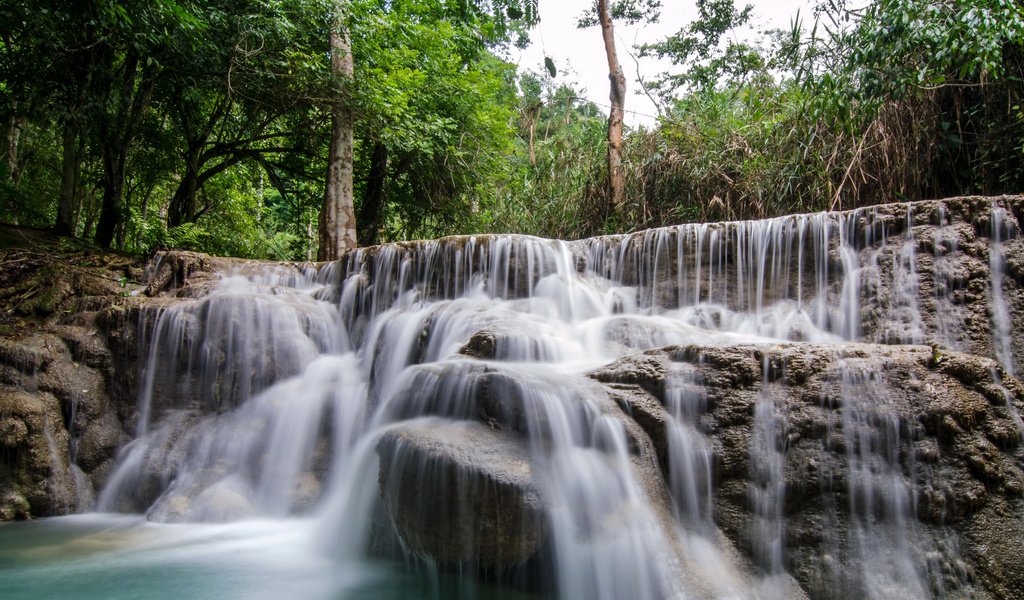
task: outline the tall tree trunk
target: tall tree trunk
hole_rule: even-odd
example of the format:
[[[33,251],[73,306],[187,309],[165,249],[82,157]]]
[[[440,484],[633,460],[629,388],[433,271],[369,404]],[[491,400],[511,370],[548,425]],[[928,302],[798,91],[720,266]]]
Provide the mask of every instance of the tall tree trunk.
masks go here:
[[[95,240],[98,245],[104,248],[110,248],[117,228],[124,215],[123,196],[123,191],[128,148],[119,144],[107,144],[103,146],[103,192],[101,210],[96,229]]]
[[[354,72],[353,58],[347,29],[344,22],[345,10],[344,0],[338,0],[336,7],[336,23],[330,35],[331,57],[331,68],[338,87],[338,98],[332,107],[332,129],[325,192],[319,222],[319,241],[318,260],[337,260],[343,251],[356,247],[357,243],[353,196],[353,113],[351,109],[350,88]]]
[[[175,227],[194,220],[197,212],[196,196],[199,188],[200,178],[199,169],[200,147],[194,147],[190,145],[185,158],[186,168],[185,173],[168,206],[168,227]]]
[[[531,166],[536,166],[535,139],[536,120],[531,118],[529,125],[529,141],[528,145],[529,151],[529,161]]]
[[[149,212],[149,204],[153,192],[153,188],[151,185],[143,197],[140,208],[140,221],[143,225],[137,228],[134,241],[135,248],[138,249],[142,247],[142,238]]]
[[[10,181],[13,185],[17,185],[20,179],[20,167],[18,161],[18,154],[21,132],[24,125],[24,118],[17,115],[17,100],[11,102],[12,114],[8,117],[4,134],[4,145],[3,150],[7,175]]]
[[[610,102],[611,106],[608,124],[608,196],[611,207],[616,215],[621,216],[625,202],[624,177],[622,159],[622,145],[624,106],[626,91],[626,80],[618,59],[615,45],[613,25],[608,0],[598,0],[598,11],[609,70],[610,90]]]
[[[64,125],[62,136],[62,175],[57,218],[55,228],[56,232],[61,235],[71,236],[75,235],[76,211],[75,203],[81,167],[81,157],[79,151],[78,133],[70,117]]]
[[[386,146],[382,143],[376,142],[373,147],[369,172],[358,217],[359,243],[362,247],[378,244],[378,235],[382,224],[384,213],[384,191],[387,178],[388,154]]]
[[[140,63],[139,56],[134,54],[126,58],[122,74],[122,81],[114,84],[120,87],[115,91],[118,106],[113,113],[104,112],[100,117],[99,135],[102,147],[101,154],[103,162],[103,196],[101,212],[96,228],[95,242],[102,247],[109,248],[114,239],[115,232],[125,217],[123,192],[127,159],[137,131],[141,125],[155,86],[155,77],[147,75]]]

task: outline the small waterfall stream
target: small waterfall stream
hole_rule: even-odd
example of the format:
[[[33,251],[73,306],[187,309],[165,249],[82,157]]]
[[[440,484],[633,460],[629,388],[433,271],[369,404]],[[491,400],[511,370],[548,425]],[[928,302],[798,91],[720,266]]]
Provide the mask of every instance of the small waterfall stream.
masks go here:
[[[1016,373],[1016,367],[1011,346],[1012,338],[1012,325],[1003,289],[1003,281],[1006,270],[1006,260],[1004,250],[1004,240],[1015,232],[1015,228],[1008,222],[1009,216],[1005,209],[998,207],[992,211],[992,240],[989,253],[989,265],[991,276],[991,307],[993,330],[993,342],[997,359],[1005,371],[1012,376]]]
[[[898,415],[887,408],[886,388],[877,373],[843,363],[841,367],[842,388],[842,436],[846,450],[849,488],[849,512],[853,523],[851,545],[861,560],[862,571],[845,574],[841,585],[850,597],[889,599],[926,597],[922,561],[916,554],[919,550],[912,522],[912,494],[906,477],[899,467],[903,424]]]
[[[749,485],[737,495],[753,514],[745,541],[727,541],[716,520],[716,498],[723,443],[711,429],[706,384],[693,363],[674,362],[659,389],[646,390],[660,405],[666,445],[659,448],[594,373],[621,358],[663,347],[777,346],[794,342],[841,348],[848,342],[923,343],[956,350],[973,343],[958,324],[957,302],[964,281],[949,258],[960,250],[957,232],[945,211],[871,209],[722,224],[687,225],[569,243],[521,236],[471,236],[353,250],[338,264],[227,274],[203,297],[166,305],[140,334],[149,352],[141,371],[134,440],[123,449],[95,505],[99,512],[144,514],[148,522],[105,521],[138,548],[141,563],[191,564],[169,548],[196,549],[260,575],[223,597],[270,596],[288,587],[275,580],[295,561],[301,597],[556,597],[569,599],[786,598],[797,592],[786,534],[790,445],[797,442],[785,406],[789,388],[776,383],[788,367],[763,361],[743,454],[749,462]],[[911,425],[887,404],[887,379],[856,361],[836,366],[837,397],[809,399],[809,408],[841,411],[822,448],[840,448],[846,488],[832,489],[825,463],[820,490],[842,528],[821,522],[826,546],[854,557],[831,573],[836,598],[926,598],[936,595],[928,560],[929,541],[915,529],[915,476]],[[1013,322],[1004,293],[1005,245],[1020,230],[1011,212],[994,203],[991,213],[991,344],[1006,376],[1014,375]],[[918,236],[919,225],[932,225],[927,241]],[[933,319],[922,315],[923,306],[936,306]],[[214,597],[210,581],[198,596]]]

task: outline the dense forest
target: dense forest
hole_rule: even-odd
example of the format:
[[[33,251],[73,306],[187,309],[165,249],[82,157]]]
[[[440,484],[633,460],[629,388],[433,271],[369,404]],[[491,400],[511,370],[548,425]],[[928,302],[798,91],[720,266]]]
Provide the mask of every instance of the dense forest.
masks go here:
[[[544,16],[535,0],[90,0],[83,2],[0,0],[0,221],[41,228],[135,254],[173,246],[244,257],[303,260],[317,257],[325,190],[338,159],[350,178],[341,186],[361,244],[474,232],[515,232],[569,238],[697,220],[756,218],[796,211],[848,208],[887,201],[1024,191],[1024,10],[1017,0],[871,0],[864,6],[824,0],[812,14],[796,16],[790,30],[734,36],[751,28],[751,8],[726,0],[697,0],[698,18],[672,36],[628,52],[669,59],[673,69],[649,80],[628,82],[626,105],[637,90],[655,100],[660,110],[656,125],[626,130],[609,144],[617,110],[613,88],[611,117],[560,76],[553,61],[525,71],[508,62],[509,47],[528,43],[531,29]],[[612,83],[617,72],[606,34],[615,23],[650,21],[672,8],[653,0],[601,1],[569,27],[592,27],[595,53],[607,52]]]

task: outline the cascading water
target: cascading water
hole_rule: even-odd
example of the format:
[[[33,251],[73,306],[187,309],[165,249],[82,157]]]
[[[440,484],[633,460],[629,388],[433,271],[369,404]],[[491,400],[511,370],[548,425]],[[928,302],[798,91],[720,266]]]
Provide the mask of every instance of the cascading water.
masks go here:
[[[669,462],[670,467],[669,484],[678,517],[697,532],[708,531],[711,521],[711,505],[713,456],[711,445],[703,434],[698,430],[697,416],[704,411],[703,391],[692,372],[688,370],[673,374],[666,382],[665,396],[670,419],[668,428]]]
[[[753,542],[755,559],[769,574],[783,571],[783,543],[784,459],[782,445],[783,417],[777,414],[774,399],[770,394],[764,394],[754,407],[755,412],[751,445],[751,502],[756,520],[751,535]],[[764,370],[768,371],[769,367],[766,363]]]
[[[992,241],[989,252],[989,265],[991,276],[991,304],[993,331],[993,341],[996,357],[1006,372],[1012,376],[1017,372],[1011,344],[1012,323],[1003,290],[1003,281],[1006,268],[1003,241],[1014,232],[1014,228],[1009,224],[1007,210],[997,206],[992,212],[991,217]]]
[[[783,412],[788,388],[773,385],[775,367],[765,361],[747,449],[750,485],[738,493],[753,515],[745,542],[728,543],[716,524],[715,490],[722,443],[707,426],[704,384],[692,364],[677,362],[656,391],[667,446],[661,457],[621,403],[589,374],[618,358],[661,347],[809,342],[831,346],[858,340],[964,346],[951,318],[922,319],[921,306],[950,304],[960,282],[944,258],[959,249],[943,214],[917,214],[907,206],[899,219],[874,209],[712,225],[688,225],[570,243],[519,236],[454,238],[357,250],[338,263],[297,271],[226,275],[206,296],[165,307],[142,334],[149,356],[142,371],[134,441],[123,448],[96,505],[99,511],[143,513],[156,526],[113,521],[120,545],[141,544],[140,562],[192,564],[168,549],[176,545],[226,557],[240,548],[243,580],[266,564],[250,555],[263,545],[305,557],[303,597],[377,597],[488,596],[510,588],[565,598],[783,598],[793,589],[786,543],[788,416]],[[847,488],[821,487],[850,536],[828,544],[854,557],[855,570],[832,573],[839,598],[930,597],[928,563],[913,526],[915,483],[907,472],[905,421],[886,407],[887,381],[845,363],[836,373],[838,397],[809,401],[841,407],[841,417],[824,445],[844,448]],[[1006,371],[1012,375],[1011,320],[1002,292],[1003,242],[1016,225],[1010,212],[994,207],[991,253],[994,347]],[[932,270],[922,269],[915,226],[938,219]],[[267,577],[287,577],[275,566],[239,588],[238,595],[259,595]],[[418,565],[400,584],[389,584],[403,558]]]
[[[960,251],[959,235],[944,206],[940,206],[937,215],[937,228],[934,234],[933,253],[934,302],[936,319],[936,338],[938,343],[959,351],[959,344],[954,342],[956,329],[963,325],[954,317],[954,308],[957,294],[963,295],[962,282],[957,280],[957,264],[954,258]]]
[[[990,287],[990,298],[992,329],[992,341],[996,357],[1005,374],[1012,377],[1017,375],[1016,362],[1013,352],[1012,322],[1003,287],[1007,267],[1004,244],[1004,240],[1014,235],[1017,231],[1008,221],[1009,215],[1003,207],[995,207],[991,214],[991,234],[992,238],[989,249]],[[1007,404],[1014,416],[1019,431],[1024,435],[1024,418],[1014,410],[1010,396],[1002,384],[1003,376],[993,370],[992,377],[994,384],[1000,388],[1006,399]]]
[[[852,598],[877,598],[881,599],[920,598],[927,596],[923,582],[925,578],[918,565],[922,564],[912,526],[912,495],[910,486],[900,468],[902,420],[886,408],[886,387],[877,374],[841,363],[842,433],[847,456],[849,509],[852,523],[850,544],[861,565],[860,572],[844,573],[839,585]]]

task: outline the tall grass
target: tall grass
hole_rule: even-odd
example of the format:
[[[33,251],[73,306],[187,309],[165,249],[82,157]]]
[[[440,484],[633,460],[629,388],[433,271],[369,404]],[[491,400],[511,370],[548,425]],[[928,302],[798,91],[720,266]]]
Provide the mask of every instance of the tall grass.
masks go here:
[[[772,85],[760,89],[720,90],[685,98],[655,128],[632,131],[625,140],[627,204],[623,219],[616,222],[606,209],[603,128],[599,123],[553,133],[538,145],[536,165],[523,170],[522,183],[497,212],[496,229],[567,238],[690,222],[762,218],[792,213],[847,209],[881,203],[972,194],[1018,193],[1024,191],[1024,116],[1020,113],[1021,89],[1019,80],[980,88],[943,88],[883,103],[858,127],[846,127],[824,118],[813,118],[807,93],[796,86]]]

